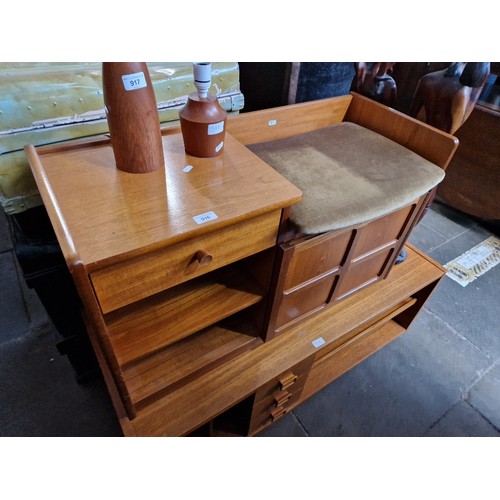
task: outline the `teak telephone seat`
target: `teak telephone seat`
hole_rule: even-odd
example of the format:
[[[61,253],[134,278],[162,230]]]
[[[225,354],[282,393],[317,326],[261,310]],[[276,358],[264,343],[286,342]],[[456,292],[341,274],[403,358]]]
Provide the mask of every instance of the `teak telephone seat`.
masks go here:
[[[201,159],[185,155],[178,126],[162,130],[166,170],[138,175],[117,171],[108,138],[37,148],[26,146],[27,156],[82,303],[82,314],[124,434],[146,436],[175,436],[207,431],[210,435],[227,432],[252,436],[406,330],[444,274],[443,268],[409,245],[407,261],[388,272],[424,204],[425,193],[373,219],[312,236],[296,231],[293,207],[301,207],[302,191],[248,149],[254,145],[286,139],[345,123],[363,127],[407,148],[444,170],[458,145],[455,138],[356,94],[228,117],[224,152],[219,158]]]
[[[398,258],[411,231],[426,206],[431,191],[440,181],[455,149],[433,151],[431,141],[426,141],[420,124],[393,110],[357,94],[322,103],[333,107],[316,122],[310,109],[303,116],[300,105],[258,113],[262,130],[267,119],[267,136],[235,134],[250,149],[301,189],[304,197],[302,203],[292,207],[290,216],[283,225],[279,238],[275,276],[272,286],[273,301],[268,315],[267,340],[292,326],[387,276]],[[251,121],[252,117],[242,116],[242,122]]]

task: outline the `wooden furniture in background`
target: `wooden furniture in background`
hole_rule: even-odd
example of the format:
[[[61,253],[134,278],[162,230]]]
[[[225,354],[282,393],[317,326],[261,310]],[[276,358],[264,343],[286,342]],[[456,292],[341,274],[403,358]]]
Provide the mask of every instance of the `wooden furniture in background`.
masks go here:
[[[455,134],[460,142],[460,146],[450,164],[450,170],[437,191],[437,197],[448,205],[463,212],[494,224],[498,232],[500,228],[500,205],[499,201],[500,185],[500,108],[488,107],[477,103],[468,120]]]
[[[410,108],[409,114],[443,131],[453,134],[467,121],[481,93],[490,71],[490,62],[460,62],[452,64],[446,69],[425,74],[419,81]],[[428,207],[432,204],[437,192],[436,187],[428,201]]]
[[[335,124],[346,118],[364,124],[445,168],[457,144],[454,138],[359,96],[346,96],[228,118],[224,153],[217,158],[203,159],[186,156],[178,126],[162,131],[166,168],[139,176],[115,169],[109,138],[42,148],[26,147],[26,152],[67,263],[82,299],[83,315],[124,434],[147,436],[201,434],[256,434],[306,398],[405,331],[443,275],[443,268],[412,247],[408,247],[409,259],[392,270],[388,277],[290,328],[274,339],[266,337],[273,283],[277,280],[276,246],[284,237],[289,206],[301,201],[301,192],[246,148],[245,144],[283,137]]]
[[[397,62],[392,69],[392,74],[397,86],[397,96],[394,108],[408,115],[411,105],[418,83],[422,77],[428,73],[446,69],[451,62]]]
[[[468,62],[466,63],[454,63],[445,70],[429,73],[422,77],[417,86],[410,110],[410,115],[446,132],[453,134],[462,126],[469,116],[482,90],[490,71],[490,62]]]

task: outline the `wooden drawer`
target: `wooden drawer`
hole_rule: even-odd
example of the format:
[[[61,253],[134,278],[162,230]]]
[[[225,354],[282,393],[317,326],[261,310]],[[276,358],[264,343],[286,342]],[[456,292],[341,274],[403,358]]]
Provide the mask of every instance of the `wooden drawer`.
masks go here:
[[[294,392],[299,387],[303,377],[307,374],[312,363],[312,359],[307,358],[271,380],[267,383],[259,388],[254,399],[254,406],[259,404],[262,400],[272,399],[273,395],[278,392],[283,390],[287,390],[290,392]]]
[[[284,401],[281,403],[277,403],[274,401],[265,405],[261,405],[253,410],[249,430],[249,434],[253,434],[268,425],[278,420],[283,417],[296,406],[296,403],[300,401],[301,397],[301,391],[294,393],[289,393],[283,396]],[[303,388],[304,384],[302,384],[301,389]]]
[[[105,314],[171,287],[271,247],[276,243],[277,234],[281,213],[280,209],[267,214],[173,245],[99,270],[91,274],[91,280],[102,310]],[[202,259],[201,264],[197,259],[198,254]]]
[[[249,428],[249,434],[253,433],[262,427],[271,423],[284,416],[299,400],[313,360],[312,356],[306,359],[291,368],[260,388],[255,394]]]

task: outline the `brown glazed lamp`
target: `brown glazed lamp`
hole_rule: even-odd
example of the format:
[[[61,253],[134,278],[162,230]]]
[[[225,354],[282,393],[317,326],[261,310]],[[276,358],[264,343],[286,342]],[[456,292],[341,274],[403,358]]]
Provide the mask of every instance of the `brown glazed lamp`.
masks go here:
[[[132,173],[145,173],[152,172],[164,166],[163,146],[156,100],[146,62],[103,62],[102,67],[104,101],[111,140],[117,169]]]
[[[189,95],[186,105],[179,113],[182,134],[186,153],[193,156],[205,158],[217,156],[223,152],[227,113],[220,105],[216,96],[208,93],[211,82],[211,63],[193,63],[194,82],[197,92]]]

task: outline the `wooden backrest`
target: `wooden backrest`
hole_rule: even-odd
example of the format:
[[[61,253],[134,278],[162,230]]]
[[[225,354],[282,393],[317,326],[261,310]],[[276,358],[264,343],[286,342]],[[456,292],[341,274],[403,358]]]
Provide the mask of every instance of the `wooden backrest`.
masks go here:
[[[276,140],[330,126],[342,122],[352,99],[351,95],[324,99],[302,103],[261,110],[228,117],[227,124],[227,131],[245,145]]]
[[[380,134],[406,147],[442,168],[446,169],[458,145],[457,138],[398,111],[378,103],[357,93],[330,98],[250,112],[228,117],[226,130],[245,145],[276,140],[330,126],[345,121],[356,123]]]
[[[344,120],[358,124],[378,133],[406,147],[445,170],[458,146],[458,139],[451,135],[391,108],[387,107],[361,95],[353,93],[353,98]]]

